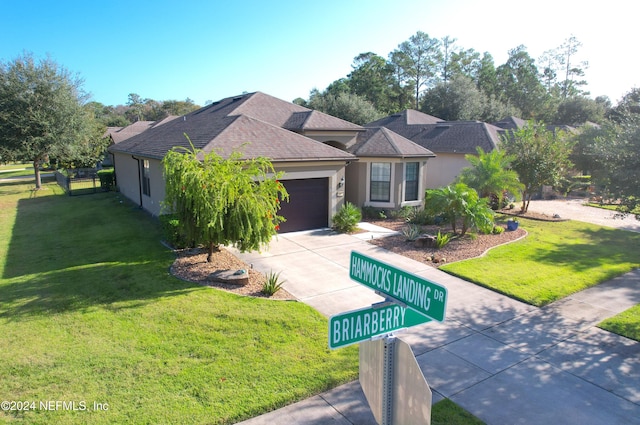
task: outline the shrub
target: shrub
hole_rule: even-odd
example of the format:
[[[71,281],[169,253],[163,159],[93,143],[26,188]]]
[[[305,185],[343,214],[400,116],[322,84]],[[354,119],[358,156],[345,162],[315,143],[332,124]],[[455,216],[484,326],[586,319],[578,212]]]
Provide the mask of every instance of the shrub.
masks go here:
[[[359,209],[353,204],[347,201],[333,217],[334,228],[338,231],[342,233],[346,233],[353,232],[357,228],[357,224],[362,220],[362,214]]]
[[[413,224],[422,225],[429,225],[436,224],[437,217],[434,216],[424,209],[420,209],[416,208],[411,216],[408,217],[408,221]]]
[[[444,234],[439,231],[438,230],[438,234],[436,236],[435,245],[437,249],[441,249],[442,248],[448,244],[452,238],[452,235],[447,233]]]
[[[182,231],[179,220],[175,214],[164,214],[159,217],[164,240],[174,248],[180,249],[194,246],[193,244],[188,242],[186,237]]]
[[[413,224],[410,224],[402,228],[402,233],[405,237],[407,241],[414,241],[420,236],[421,232],[421,227],[417,225]]]
[[[114,168],[108,169],[102,169],[97,172],[97,175],[100,181],[100,184],[103,191],[109,191],[113,189],[115,179]]]
[[[273,295],[280,290],[282,286],[286,281],[280,279],[280,272],[276,273],[272,271],[266,274],[266,280],[262,288],[263,293],[269,296]]]
[[[494,226],[492,232],[492,234],[498,235],[504,233],[505,230],[504,227],[500,226]]]

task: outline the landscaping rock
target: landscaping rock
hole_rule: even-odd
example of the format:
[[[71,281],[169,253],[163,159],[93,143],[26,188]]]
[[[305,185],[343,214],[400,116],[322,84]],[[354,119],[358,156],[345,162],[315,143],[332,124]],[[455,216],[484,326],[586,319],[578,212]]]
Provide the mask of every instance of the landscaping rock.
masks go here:
[[[245,270],[217,270],[208,276],[207,280],[243,286],[249,284],[249,273]]]
[[[431,248],[435,247],[436,241],[436,237],[432,235],[422,235],[414,241],[414,246],[417,248]]]

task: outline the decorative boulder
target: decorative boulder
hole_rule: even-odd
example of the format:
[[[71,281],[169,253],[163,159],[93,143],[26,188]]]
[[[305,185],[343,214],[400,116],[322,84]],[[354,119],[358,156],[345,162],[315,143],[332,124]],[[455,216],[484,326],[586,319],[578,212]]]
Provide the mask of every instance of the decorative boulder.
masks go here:
[[[217,270],[209,275],[207,279],[210,281],[213,281],[241,286],[246,286],[249,282],[249,274],[247,270]]]
[[[436,237],[432,235],[428,235],[424,234],[417,238],[414,242],[414,246],[417,248],[431,248],[435,247],[436,241]]]

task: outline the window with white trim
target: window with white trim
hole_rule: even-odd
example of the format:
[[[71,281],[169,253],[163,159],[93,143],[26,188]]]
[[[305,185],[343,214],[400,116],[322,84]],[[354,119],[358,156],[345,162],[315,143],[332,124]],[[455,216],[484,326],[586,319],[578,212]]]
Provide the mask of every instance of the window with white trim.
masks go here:
[[[391,175],[391,163],[371,163],[370,188],[370,202],[390,202]]]
[[[419,162],[410,162],[405,164],[405,188],[404,201],[415,201],[419,199]]]

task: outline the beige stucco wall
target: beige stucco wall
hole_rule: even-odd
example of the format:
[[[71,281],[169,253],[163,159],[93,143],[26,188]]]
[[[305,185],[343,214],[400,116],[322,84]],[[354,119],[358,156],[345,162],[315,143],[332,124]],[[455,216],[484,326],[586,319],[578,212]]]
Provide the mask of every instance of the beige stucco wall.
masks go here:
[[[433,189],[446,186],[452,183],[460,173],[463,168],[470,166],[470,163],[465,159],[463,154],[438,153],[436,158],[432,158],[428,160],[428,164],[426,172],[426,189]]]
[[[150,185],[150,196],[141,193],[140,188],[140,176],[139,172],[138,161],[128,154],[116,153],[114,155],[118,189],[127,198],[152,214],[157,217],[161,212],[161,202],[164,198],[165,192],[165,185],[163,175],[163,170],[161,161],[154,159],[149,159]],[[144,158],[139,158],[141,163]]]
[[[396,209],[405,206],[418,206],[423,205],[424,195],[426,184],[428,164],[430,164],[432,159],[427,160],[418,158],[414,159],[390,158],[360,158],[358,162],[351,163],[346,169],[346,200],[354,204],[359,207],[368,206],[383,208]],[[388,162],[392,163],[391,186],[390,202],[369,202],[370,185],[369,183],[370,169],[370,164],[373,162]],[[420,166],[420,183],[418,191],[418,201],[404,202],[404,175],[405,171],[404,164],[407,162],[419,162]]]
[[[159,215],[163,212],[161,205],[165,195],[165,184],[161,160],[149,159],[150,183],[150,196],[140,195],[138,161],[128,154],[115,153],[116,172],[119,191],[127,198],[155,216]],[[345,162],[328,161],[311,163],[303,162],[274,163],[275,170],[284,172],[282,180],[317,178],[329,178],[329,184],[329,212],[329,220],[337,212],[344,202],[345,187],[339,187],[341,179],[345,176]]]

